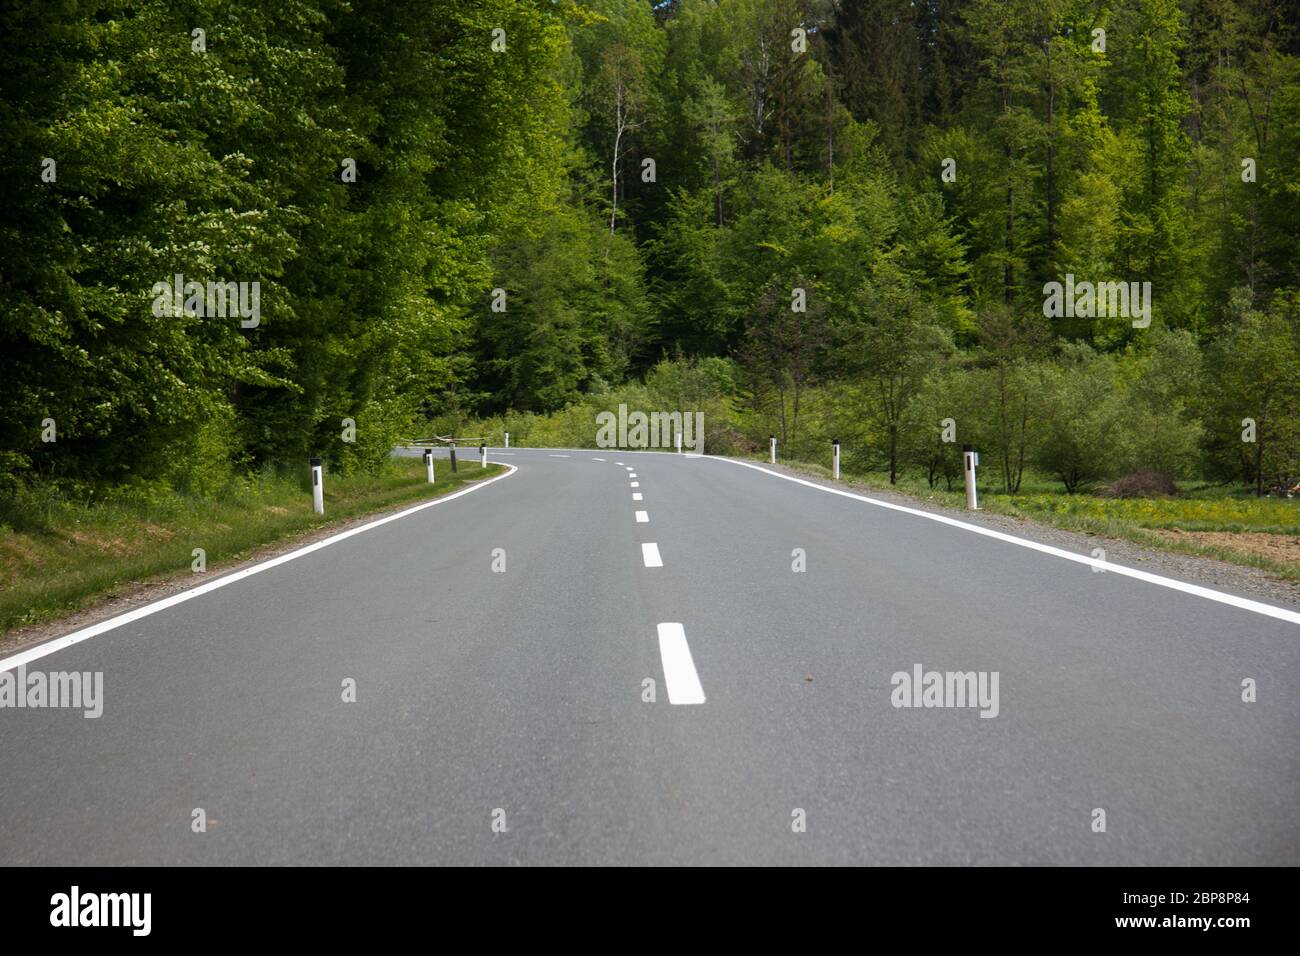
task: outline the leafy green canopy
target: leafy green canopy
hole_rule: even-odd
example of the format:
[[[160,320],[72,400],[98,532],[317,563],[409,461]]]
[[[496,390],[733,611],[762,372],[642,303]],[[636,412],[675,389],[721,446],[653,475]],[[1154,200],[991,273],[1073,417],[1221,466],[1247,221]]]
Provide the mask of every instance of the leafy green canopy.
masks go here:
[[[291,463],[320,452],[344,467],[373,467],[403,435],[472,418],[558,413],[664,376],[722,364],[736,418],[718,437],[738,449],[761,445],[770,430],[811,452],[833,435],[854,440],[847,462],[946,477],[954,464],[940,421],[987,449],[1003,487],[1015,491],[1028,467],[1056,475],[1071,490],[1130,467],[1268,483],[1300,477],[1296,299],[1300,260],[1300,13],[1288,0],[456,0],[145,0],[13,1],[0,12],[1,184],[0,476],[114,482],[135,478],[210,486],[232,469]],[[152,287],[175,277],[259,284],[260,323],[156,311]],[[1150,282],[1150,325],[1084,311],[1044,317],[1044,286],[1072,275],[1082,282]]]

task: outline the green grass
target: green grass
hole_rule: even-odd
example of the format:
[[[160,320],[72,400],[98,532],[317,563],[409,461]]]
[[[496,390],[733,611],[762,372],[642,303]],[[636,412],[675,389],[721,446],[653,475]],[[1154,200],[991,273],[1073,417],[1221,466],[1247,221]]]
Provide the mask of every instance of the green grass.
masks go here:
[[[53,619],[100,599],[117,596],[134,583],[183,577],[197,582],[215,575],[260,549],[353,517],[439,496],[504,471],[503,466],[464,462],[455,476],[439,461],[436,485],[428,486],[420,459],[391,459],[379,475],[325,476],[325,516],[313,513],[308,475],[245,478],[232,483],[212,497],[195,497],[168,491],[119,491],[103,501],[72,501],[47,491],[30,490],[0,504],[0,633]],[[206,550],[206,574],[195,574],[191,568],[194,548]]]
[[[1238,534],[1259,533],[1300,537],[1300,499],[1258,498],[1245,488],[1189,483],[1181,485],[1179,498],[1115,499],[1089,494],[1065,494],[1058,484],[1037,476],[1026,476],[1020,493],[1007,495],[982,482],[978,499],[982,510],[1034,520],[1063,529],[1127,540],[1161,550],[1212,557],[1238,564],[1265,569],[1286,580],[1300,583],[1300,564],[1270,558],[1232,547],[1171,540],[1153,532],[1160,530]],[[952,508],[965,508],[964,491],[947,491],[941,479],[932,490],[923,477],[907,475],[891,486],[885,473],[844,473],[845,480],[869,489],[892,490]],[[831,470],[818,463],[782,462],[790,467],[828,478]]]

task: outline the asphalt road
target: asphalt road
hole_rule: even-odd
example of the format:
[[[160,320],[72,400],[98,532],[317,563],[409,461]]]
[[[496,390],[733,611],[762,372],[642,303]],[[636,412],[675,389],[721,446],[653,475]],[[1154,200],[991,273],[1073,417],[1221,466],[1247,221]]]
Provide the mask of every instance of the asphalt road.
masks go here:
[[[732,462],[660,453],[514,450],[490,456],[518,470],[470,493],[369,530],[27,663],[27,670],[103,672],[103,716],[62,709],[0,709],[0,864],[782,864],[1300,864],[1300,628],[1297,624],[784,480]],[[998,673],[997,716],[985,718],[978,707],[896,707],[892,674],[922,670]],[[1244,678],[1257,680],[1258,700],[1242,702]],[[207,832],[192,831],[194,808],[205,810]],[[342,700],[344,679],[356,681],[356,702]],[[802,548],[807,571],[791,570]]]

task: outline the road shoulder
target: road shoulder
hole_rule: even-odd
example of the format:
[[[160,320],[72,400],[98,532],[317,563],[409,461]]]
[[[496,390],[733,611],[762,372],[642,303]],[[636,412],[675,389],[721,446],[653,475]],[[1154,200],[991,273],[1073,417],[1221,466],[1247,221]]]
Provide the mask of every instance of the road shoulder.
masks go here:
[[[951,508],[931,500],[849,479],[834,481],[813,469],[723,456],[710,456],[742,464],[752,465],[828,488],[846,490],[885,502],[960,520],[970,524],[1085,555],[1091,555],[1094,549],[1103,548],[1106,560],[1242,596],[1261,599],[1293,609],[1300,609],[1300,586],[1279,578],[1262,569],[1201,556],[1147,547],[1127,539],[1062,529],[1033,519],[990,512]]]

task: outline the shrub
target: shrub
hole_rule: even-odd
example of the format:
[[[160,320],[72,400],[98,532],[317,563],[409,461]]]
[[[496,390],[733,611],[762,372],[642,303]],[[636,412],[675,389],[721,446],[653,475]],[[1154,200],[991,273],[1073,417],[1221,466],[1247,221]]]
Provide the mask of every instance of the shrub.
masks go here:
[[[1173,478],[1168,473],[1152,470],[1142,470],[1124,476],[1098,491],[1099,496],[1106,497],[1121,498],[1176,497],[1179,493]]]

